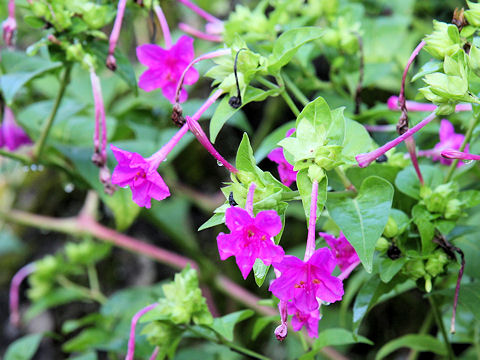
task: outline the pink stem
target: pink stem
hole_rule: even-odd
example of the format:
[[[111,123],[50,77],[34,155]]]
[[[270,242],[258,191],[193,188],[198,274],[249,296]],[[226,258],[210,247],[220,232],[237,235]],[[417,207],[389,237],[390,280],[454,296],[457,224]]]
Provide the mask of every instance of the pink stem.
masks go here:
[[[94,100],[95,110],[95,122],[94,141],[94,145],[95,155],[99,156],[94,160],[96,164],[100,166],[105,164],[107,159],[107,154],[106,150],[107,142],[107,135],[106,120],[104,104],[102,95],[101,86],[100,80],[92,68],[90,72],[91,83]],[[100,148],[100,123],[102,128],[101,151]]]
[[[304,262],[308,261],[315,251],[315,228],[317,217],[317,211],[316,213],[317,208],[318,188],[318,181],[314,180],[312,184],[312,190],[310,208],[310,212],[308,232],[306,249],[304,258]]]
[[[6,45],[8,46],[12,46],[13,44],[13,35],[17,28],[17,23],[15,17],[15,0],[9,0],[8,7],[8,16],[6,20],[2,23],[3,34],[3,38]]]
[[[106,63],[108,68],[114,71],[116,68],[116,61],[114,55],[115,50],[118,40],[122,24],[127,0],[119,0],[117,10],[117,12],[113,28],[109,40],[109,50]]]
[[[411,161],[419,179],[420,184],[424,186],[424,180],[419,167],[417,155],[416,150],[416,145],[414,139],[410,137],[405,140],[405,144],[410,155],[410,157]]]
[[[192,10],[200,16],[209,22],[221,22],[221,20],[212,15],[199,7],[188,0],[178,0],[178,1]]]
[[[181,76],[177,85],[176,91],[175,102],[179,103],[180,94],[186,74],[191,67],[195,64],[203,60],[209,59],[217,57],[231,54],[231,50],[227,49],[223,50],[219,50],[208,53],[201,56],[195,59],[186,67]]]
[[[198,122],[202,114],[223,94],[223,90],[221,89],[217,89],[213,95],[203,104],[191,118],[195,121]]]
[[[205,33],[187,24],[181,22],[181,23],[178,24],[179,29],[200,39],[213,42],[221,42],[223,41],[223,37],[219,35],[214,35]]]
[[[161,149],[151,156],[150,158],[146,159],[147,161],[152,160],[156,161],[153,163],[155,164],[157,168],[161,163],[161,162],[165,160],[167,156],[173,149],[188,131],[188,125],[184,124],[177,132],[169,141],[168,143],[164,145]]]
[[[394,125],[364,125],[365,129],[370,132],[391,132],[396,131],[396,126]]]
[[[429,149],[431,150],[419,150],[418,152],[418,156],[427,157],[441,156],[441,151],[439,150],[433,149]]]
[[[379,148],[371,152],[367,153],[360,154],[355,157],[357,161],[359,166],[363,168],[367,166],[376,159],[411,136],[429,123],[436,118],[435,113],[432,113],[415,126],[407,131],[403,134]]]
[[[451,149],[447,149],[442,151],[441,154],[442,157],[450,159],[471,160],[473,160],[480,161],[480,155],[473,154],[459,151]]]
[[[158,346],[156,347],[155,348],[152,354],[153,355],[151,355],[149,360],[156,360],[157,356],[159,352],[159,348]]]
[[[160,6],[155,4],[154,9],[154,10],[160,23],[162,30],[165,43],[165,48],[167,49],[171,48],[172,45],[170,32],[167,21],[163,12]]]
[[[341,273],[337,278],[343,281],[344,280],[348,277],[351,273],[361,262],[360,260],[357,260],[348,267],[343,271]]]
[[[9,297],[10,295],[9,307],[10,305],[10,323],[17,327],[20,325],[19,300],[19,292],[20,286],[24,279],[28,276],[35,271],[35,263],[30,263],[21,268],[14,276],[11,283]]]
[[[254,193],[255,191],[256,185],[253,181],[250,185],[247,196],[245,210],[246,208],[247,213],[252,217],[254,217],[253,210]]]
[[[417,46],[412,53],[408,61],[403,73],[401,87],[399,98],[400,107],[404,106],[405,98],[405,89],[406,77],[408,73],[410,67],[413,62],[418,55],[422,48],[426,45],[425,41],[422,40]]]
[[[407,111],[416,112],[432,112],[436,110],[437,106],[433,104],[427,103],[423,103],[412,101],[406,100],[405,104]],[[388,101],[388,106],[390,110],[396,110],[396,111],[400,110],[399,100],[399,96],[391,96]],[[456,105],[455,110],[457,112],[472,111],[472,105],[468,103],[462,103]]]
[[[457,309],[458,299],[461,282],[463,275],[465,264],[465,260],[463,252],[460,250],[461,261],[461,265],[458,276],[456,286],[454,298],[453,310],[452,314],[450,330],[450,333],[454,334],[455,332],[456,310]]]
[[[135,331],[138,320],[146,313],[158,306],[158,302],[153,304],[149,305],[146,307],[137,312],[133,317],[131,323],[130,336],[128,341],[128,345],[127,354],[125,360],[134,360],[135,342]]]

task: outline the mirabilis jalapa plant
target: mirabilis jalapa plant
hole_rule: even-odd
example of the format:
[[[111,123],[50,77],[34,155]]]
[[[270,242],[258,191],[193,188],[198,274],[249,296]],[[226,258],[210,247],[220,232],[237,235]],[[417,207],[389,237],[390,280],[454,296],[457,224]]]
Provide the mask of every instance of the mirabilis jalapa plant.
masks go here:
[[[459,221],[466,217],[468,209],[480,205],[480,192],[458,179],[475,166],[459,162],[480,160],[480,155],[473,154],[479,118],[480,51],[476,34],[480,27],[480,5],[468,2],[469,10],[456,12],[453,25],[434,21],[433,33],[423,39],[411,55],[399,82],[401,93],[387,102],[390,110],[401,111],[397,137],[377,148],[360,120],[361,111],[369,112],[361,103],[364,60],[361,23],[353,20],[355,5],[342,7],[335,2],[273,2],[261,1],[253,11],[239,4],[224,22],[187,0],[178,1],[207,21],[205,33],[183,23],[178,27],[201,40],[225,44],[195,58],[194,39],[183,34],[173,43],[166,16],[158,0],[136,1],[157,16],[162,32],[163,45],[141,44],[135,49],[139,63],[147,67],[139,77],[140,97],[158,90],[171,106],[172,120],[179,128],[169,140],[149,157],[111,145],[116,164],[111,176],[108,167],[107,120],[98,71],[101,63],[128,81],[130,75],[120,66],[125,60],[116,49],[127,2],[119,0],[116,15],[113,6],[106,2],[58,2],[53,8],[42,2],[28,2],[32,17],[52,27],[37,48],[45,44],[52,57],[65,67],[57,106],[70,79],[72,66],[77,63],[90,74],[94,105],[93,163],[99,168],[99,179],[109,195],[130,188],[133,203],[146,209],[172,195],[158,168],[190,132],[198,141],[230,175],[230,181],[221,189],[226,199],[199,231],[225,223],[229,233],[220,232],[214,240],[221,261],[233,257],[244,280],[251,274],[259,288],[267,281],[269,304],[278,308],[280,322],[273,333],[280,342],[288,338],[288,315],[295,333],[304,328],[314,347],[304,344],[313,357],[322,345],[319,324],[332,303],[343,301],[349,277],[364,274],[370,278],[357,297],[370,300],[355,300],[353,333],[343,329],[355,341],[370,342],[357,334],[361,320],[383,294],[417,288],[427,294],[444,343],[429,337],[443,346],[450,359],[454,356],[436,301],[442,295],[453,293],[452,334],[455,330],[455,319],[465,260],[461,247],[453,244]],[[137,323],[148,323],[142,330],[151,345],[151,359],[173,357],[182,338],[196,337],[220,344],[249,357],[264,359],[263,355],[233,342],[233,326],[226,325],[233,316],[239,321],[253,314],[246,312],[213,317],[208,298],[198,287],[212,267],[210,258],[197,263],[127,237],[102,230],[94,223],[95,237],[157,258],[182,270],[172,283],[162,285],[162,295],[148,305],[147,298],[135,310],[126,344],[119,352],[134,360]],[[280,96],[296,119],[286,129],[279,129],[265,154],[278,166],[279,179],[258,166],[248,134],[243,134],[233,166],[212,146],[223,125],[246,104]],[[21,280],[30,275],[30,299],[35,302],[54,288],[70,285],[87,267],[90,280],[93,266],[109,252],[87,239],[81,244],[22,268],[11,284],[11,322],[20,324],[18,293]],[[348,107],[331,108],[324,97],[316,95],[316,88],[301,88],[287,73],[306,72],[317,53],[316,47],[358,66],[358,84],[350,94],[356,103],[356,114]],[[288,206],[301,202],[308,235],[301,250],[293,255],[280,244],[286,224]],[[417,150],[412,136],[440,118],[463,112],[472,118],[464,135],[460,130],[458,118],[439,120],[439,142],[430,150]],[[426,84],[419,92],[429,103],[406,101],[405,90],[407,72],[419,53],[424,50],[434,58],[415,75]],[[194,85],[202,76],[212,78],[212,92],[194,114],[186,114],[188,91],[183,85]],[[0,133],[10,152],[31,140],[17,124],[14,131]],[[56,112],[56,108],[35,143],[32,155],[21,161],[40,160]],[[9,17],[3,26],[5,43],[11,47],[15,26],[15,3],[10,0]],[[409,167],[390,151],[404,141],[413,165]],[[216,274],[215,282],[229,288],[237,298],[252,296]],[[211,118],[209,138],[200,124],[200,118],[221,98]],[[108,45],[99,50],[94,43],[107,37],[99,30],[115,18]],[[97,288],[84,292],[82,300],[107,302]],[[216,64],[202,75],[193,65],[211,58]],[[411,127],[409,112],[431,113]],[[3,128],[12,123],[13,113],[6,105]],[[91,227],[91,220],[83,211],[78,220]],[[453,269],[458,254],[462,265],[456,278]],[[100,329],[104,314],[90,323]],[[302,45],[310,46],[311,54],[298,53]],[[318,234],[327,243],[317,239],[317,224],[325,231]],[[290,22],[298,17],[303,21],[297,26]],[[259,307],[271,316],[274,309]],[[15,138],[16,147],[8,147],[8,142]],[[332,76],[340,68],[335,61]],[[448,285],[455,279],[453,291]]]

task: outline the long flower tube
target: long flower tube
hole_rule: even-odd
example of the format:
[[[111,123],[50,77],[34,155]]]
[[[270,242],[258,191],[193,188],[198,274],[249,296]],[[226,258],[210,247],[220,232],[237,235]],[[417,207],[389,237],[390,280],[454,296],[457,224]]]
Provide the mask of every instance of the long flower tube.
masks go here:
[[[21,268],[14,276],[12,279],[9,294],[10,319],[10,323],[15,326],[18,327],[20,323],[19,300],[19,294],[20,286],[24,279],[35,271],[35,263],[30,263]]]
[[[117,44],[122,24],[125,11],[126,3],[127,0],[119,0],[117,10],[117,12],[113,28],[109,40],[109,49],[106,62],[107,67],[111,70],[115,71],[117,66],[116,64],[116,60],[114,56],[115,49]]]
[[[158,303],[154,303],[146,307],[137,312],[133,317],[131,323],[130,334],[128,342],[127,354],[125,358],[125,360],[134,360],[135,342],[135,334],[136,326],[140,318],[146,313],[158,306]]]
[[[223,37],[221,35],[211,34],[206,33],[199,30],[185,23],[181,22],[178,25],[179,29],[197,38],[208,41],[215,42],[221,42],[223,41]]]
[[[360,154],[355,157],[359,166],[363,168],[367,166],[372,162],[385,153],[402,142],[409,138],[415,133],[421,129],[432,121],[436,118],[436,114],[432,113],[415,126],[409,129],[404,133],[381,147],[373,151],[368,153],[364,153]]]
[[[402,76],[402,80],[401,87],[399,95],[399,105],[401,110],[404,111],[405,109],[405,89],[406,77],[408,73],[409,69],[411,65],[418,55],[419,53],[426,44],[425,41],[421,41],[414,50],[411,55],[404,69],[403,75]]]
[[[177,1],[189,8],[203,18],[209,22],[213,23],[222,22],[221,20],[204,10],[199,7],[190,1],[188,0],[179,0]]]
[[[414,101],[406,100],[405,104],[407,111],[414,112],[432,112],[436,110],[437,106],[433,104],[429,103],[423,103]],[[398,111],[401,110],[398,96],[392,96],[387,100],[387,105],[390,110]],[[461,103],[456,105],[455,110],[457,112],[472,111],[472,105],[468,103]]]
[[[318,185],[318,181],[314,180],[312,184],[312,190],[310,206],[310,212],[308,232],[306,249],[304,259],[305,262],[309,260],[315,251],[315,228],[317,217],[317,211]]]
[[[223,49],[207,53],[196,58],[188,64],[188,65],[184,70],[177,84],[177,86],[175,96],[175,103],[179,103],[181,91],[185,78],[186,75],[190,68],[197,63],[203,60],[209,59],[221,56],[225,56],[231,54],[231,50],[229,49]]]
[[[446,149],[448,150],[444,150],[441,152],[441,156],[448,159],[457,159],[467,161],[480,161],[480,155],[473,154],[451,149]]]
[[[249,187],[247,195],[246,204],[245,209],[250,216],[253,217],[254,217],[253,211],[253,207],[254,193],[256,188],[256,184],[253,182],[252,182]]]
[[[160,6],[158,4],[154,6],[154,10],[156,14],[160,24],[162,31],[164,39],[165,44],[165,48],[167,49],[171,48],[172,44],[170,31],[168,25],[168,23],[164,14]]]
[[[3,35],[3,39],[5,43],[9,47],[13,45],[13,40],[14,34],[17,28],[17,23],[15,17],[15,0],[9,0],[8,7],[8,16],[6,20],[2,23]],[[29,3],[31,3],[31,0],[28,0]]]

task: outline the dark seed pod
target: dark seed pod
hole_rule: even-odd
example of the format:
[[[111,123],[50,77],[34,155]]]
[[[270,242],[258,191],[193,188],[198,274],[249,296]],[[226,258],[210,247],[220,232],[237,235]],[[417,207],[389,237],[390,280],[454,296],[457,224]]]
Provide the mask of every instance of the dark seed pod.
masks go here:
[[[375,161],[378,163],[388,162],[386,161],[388,161],[388,157],[384,154],[382,154],[382,155],[378,157]]]
[[[239,204],[235,201],[233,194],[233,192],[230,192],[229,197],[229,205],[231,206],[235,206]]]
[[[396,245],[392,244],[387,251],[387,255],[391,260],[395,260],[401,257],[401,251]]]

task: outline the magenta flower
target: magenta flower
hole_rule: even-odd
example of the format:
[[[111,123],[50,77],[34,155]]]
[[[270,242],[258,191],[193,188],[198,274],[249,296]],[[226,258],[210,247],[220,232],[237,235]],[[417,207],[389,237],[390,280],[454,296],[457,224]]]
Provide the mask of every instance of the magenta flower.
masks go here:
[[[317,309],[319,305],[317,298],[323,301],[331,303],[342,299],[343,293],[343,285],[342,281],[331,275],[336,265],[335,259],[328,248],[322,248],[315,251],[313,255],[305,262],[294,256],[286,255],[281,263],[274,263],[273,266],[281,272],[281,276],[273,281],[268,289],[281,300],[287,301],[292,300],[294,305],[302,312],[309,313]]]
[[[274,243],[273,238],[282,230],[282,222],[279,215],[273,210],[267,210],[259,212],[255,217],[248,214],[247,210],[237,207],[231,207],[226,210],[225,215],[226,225],[230,231],[230,234],[220,233],[217,237],[217,243],[221,261],[225,260],[231,256],[235,256],[238,265],[244,279],[246,279],[252,268],[257,258],[262,260],[265,265],[269,265],[274,262],[281,262],[284,256],[284,251],[282,247]]]
[[[468,153],[469,152],[463,152],[451,149],[446,149],[441,152],[441,156],[448,159],[457,159],[467,161],[480,161],[480,155]]]
[[[450,165],[453,160],[444,158],[440,155],[443,150],[451,149],[454,150],[459,150],[465,138],[465,135],[455,133],[455,130],[452,124],[447,119],[442,119],[441,121],[439,133],[440,142],[435,145],[434,150],[437,153],[431,157],[435,161],[439,161],[445,165]],[[468,143],[464,150],[468,153]],[[463,165],[463,163],[459,162],[459,166]]]
[[[331,249],[332,255],[336,258],[338,266],[342,272],[349,268],[353,264],[359,262],[359,258],[355,250],[351,245],[346,238],[342,232],[338,238],[330,234],[321,232],[318,234],[324,238]]]
[[[298,331],[305,326],[308,334],[311,338],[318,338],[318,326],[321,316],[318,309],[310,312],[303,312],[295,306],[295,304],[290,302],[288,305],[288,314],[293,316],[291,322],[294,331]]]
[[[163,94],[172,104],[175,103],[175,95],[177,84],[181,77],[184,70],[194,58],[193,39],[185,35],[180,37],[176,44],[167,50],[155,44],[147,44],[137,47],[137,56],[140,62],[149,68],[139,77],[139,87],[148,92],[161,88]],[[184,84],[191,85],[198,81],[199,75],[196,69],[190,68],[185,75]],[[180,102],[186,101],[188,95],[185,89],[182,88],[180,96]]]
[[[285,158],[283,148],[277,148],[273,150],[268,154],[268,159],[278,164],[278,170],[281,181],[285,186],[289,186],[296,181],[297,171],[294,171],[294,166],[287,162]],[[286,136],[287,137],[291,136],[295,131],[294,128],[287,131]]]
[[[159,174],[157,170],[159,163],[157,158],[153,156],[146,159],[137,153],[128,152],[111,145],[111,148],[118,163],[112,175],[112,183],[122,187],[128,186],[131,188],[133,201],[138,205],[142,207],[151,208],[151,198],[161,201],[170,195],[169,189]]]
[[[0,127],[0,146],[6,146],[9,151],[14,151],[21,146],[31,144],[32,142],[28,135],[25,132],[15,121],[15,117],[11,109],[7,106],[4,106],[4,112],[3,121]]]

